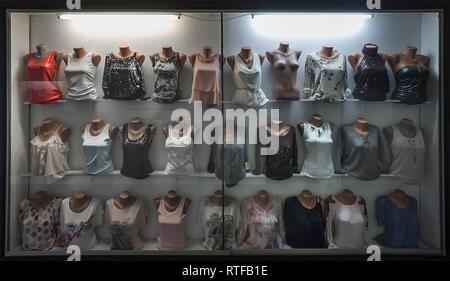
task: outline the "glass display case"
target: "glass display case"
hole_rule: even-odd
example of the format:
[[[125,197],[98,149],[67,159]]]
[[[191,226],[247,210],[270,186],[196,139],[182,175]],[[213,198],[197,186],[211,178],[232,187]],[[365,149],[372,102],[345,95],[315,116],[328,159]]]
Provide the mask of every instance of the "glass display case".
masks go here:
[[[121,12],[10,10],[8,14],[7,124],[5,257],[66,255],[66,248],[71,245],[79,246],[84,256],[185,255],[365,255],[368,245],[379,245],[384,255],[443,255],[445,250],[443,134],[442,33],[442,10],[341,12],[296,12],[157,11]],[[273,144],[276,150],[265,149]]]

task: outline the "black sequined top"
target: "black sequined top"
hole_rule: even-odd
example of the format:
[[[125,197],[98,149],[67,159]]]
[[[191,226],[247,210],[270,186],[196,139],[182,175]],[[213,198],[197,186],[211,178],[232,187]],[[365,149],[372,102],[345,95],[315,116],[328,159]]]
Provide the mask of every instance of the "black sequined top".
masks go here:
[[[386,65],[385,67],[385,62],[382,57],[378,53],[378,45],[374,48],[368,48],[366,43],[362,51],[364,56],[360,63],[354,76],[356,85],[353,91],[353,96],[358,99],[368,101],[382,101],[386,99],[386,96],[389,91],[389,80]]]
[[[129,139],[128,134],[128,124],[124,124],[122,131],[122,137],[123,141],[122,145],[123,151],[123,162],[121,170],[121,174],[130,177],[138,179],[143,179],[147,177],[153,170],[151,165],[148,159],[149,148],[152,141],[152,136],[150,126],[146,128],[144,133],[139,139],[135,140]]]
[[[135,52],[132,57],[122,58],[117,58],[111,53],[106,56],[102,87],[103,89],[105,99],[132,100],[141,99],[145,99],[144,97],[146,93],[142,68],[137,59]]]
[[[427,95],[426,91],[427,87],[427,81],[429,77],[429,70],[427,66],[423,65],[409,65],[403,67],[395,73],[395,77],[397,85],[395,92],[392,95],[392,99],[401,101],[403,103],[411,105],[423,103],[427,101]]]

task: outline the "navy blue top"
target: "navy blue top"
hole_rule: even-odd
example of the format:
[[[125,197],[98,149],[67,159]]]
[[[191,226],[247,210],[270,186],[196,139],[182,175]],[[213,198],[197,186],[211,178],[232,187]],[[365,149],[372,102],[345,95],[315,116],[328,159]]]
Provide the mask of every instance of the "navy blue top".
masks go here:
[[[377,198],[376,203],[376,216],[378,225],[385,225],[385,232],[377,236],[375,239],[381,246],[392,248],[419,248],[419,225],[418,216],[417,201],[414,197],[408,196],[409,202],[408,206],[405,208],[401,208],[395,205],[389,197],[384,195]]]

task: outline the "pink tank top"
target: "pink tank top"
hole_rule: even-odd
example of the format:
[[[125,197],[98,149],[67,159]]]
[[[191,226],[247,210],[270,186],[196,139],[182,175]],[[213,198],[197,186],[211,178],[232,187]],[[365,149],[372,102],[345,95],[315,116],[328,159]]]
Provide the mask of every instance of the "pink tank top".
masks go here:
[[[217,105],[220,101],[221,69],[221,65],[219,60],[220,56],[216,54],[208,61],[204,61],[197,53],[193,71],[193,76],[192,93],[191,97],[189,101],[191,103],[194,101],[202,101],[203,105]]]
[[[157,239],[157,245],[159,249],[164,250],[177,250],[182,249],[186,247],[187,242],[184,230],[184,220],[185,214],[183,213],[185,202],[185,198],[183,197],[181,198],[177,209],[172,212],[167,211],[165,205],[165,201],[164,197],[162,197],[159,204],[158,213],[159,231]]]
[[[403,135],[397,127],[398,126],[393,126],[393,137],[391,147],[393,157],[391,167],[391,174],[398,177],[406,183],[418,183],[423,177],[424,171],[425,149],[425,143],[420,128],[416,127],[416,136],[409,138]]]

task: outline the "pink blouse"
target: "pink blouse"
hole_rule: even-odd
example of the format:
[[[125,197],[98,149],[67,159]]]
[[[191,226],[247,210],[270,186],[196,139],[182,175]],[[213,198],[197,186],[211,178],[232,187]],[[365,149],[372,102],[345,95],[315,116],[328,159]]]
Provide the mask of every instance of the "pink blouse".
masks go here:
[[[216,105],[220,102],[221,68],[220,60],[220,56],[216,54],[212,57],[206,61],[197,54],[193,70],[193,75],[192,94],[189,103],[191,103],[194,101],[202,101],[203,105]]]

